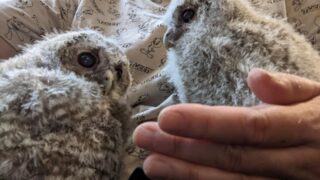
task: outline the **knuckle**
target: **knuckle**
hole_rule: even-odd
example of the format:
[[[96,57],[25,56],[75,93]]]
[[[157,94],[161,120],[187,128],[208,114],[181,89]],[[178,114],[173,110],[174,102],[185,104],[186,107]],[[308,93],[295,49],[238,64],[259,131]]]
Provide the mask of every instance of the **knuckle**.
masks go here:
[[[266,141],[268,132],[270,127],[270,122],[267,113],[266,113],[259,111],[255,111],[254,113],[250,113],[246,118],[243,124],[244,125],[244,129],[247,133],[246,137],[245,142],[252,143],[257,145],[261,144]]]
[[[226,160],[225,168],[232,171],[237,171],[241,170],[241,169],[243,165],[243,159],[244,151],[243,147],[239,146],[231,145],[227,145],[223,147],[225,148],[224,149]]]
[[[173,136],[172,139],[173,137],[172,141],[173,143],[172,150],[172,154],[175,156],[177,156],[181,154],[183,149],[184,149],[183,147],[183,143],[179,137]]]

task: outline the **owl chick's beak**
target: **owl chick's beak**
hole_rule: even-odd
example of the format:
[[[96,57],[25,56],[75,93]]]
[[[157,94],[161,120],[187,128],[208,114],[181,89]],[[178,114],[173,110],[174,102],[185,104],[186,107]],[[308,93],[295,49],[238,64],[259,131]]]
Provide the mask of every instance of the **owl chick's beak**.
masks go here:
[[[168,49],[174,47],[174,42],[179,38],[178,33],[174,32],[170,27],[166,32],[163,39],[163,43],[166,49]]]
[[[103,88],[104,88],[103,90],[105,94],[109,94],[108,93],[111,89],[112,88],[112,84],[114,80],[112,72],[108,70],[108,71],[105,72],[103,82]]]

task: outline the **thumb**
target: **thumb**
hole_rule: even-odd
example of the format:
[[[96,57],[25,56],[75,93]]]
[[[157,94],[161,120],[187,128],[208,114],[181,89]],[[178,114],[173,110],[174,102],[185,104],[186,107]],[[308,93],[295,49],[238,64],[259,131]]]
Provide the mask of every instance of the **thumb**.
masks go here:
[[[280,105],[296,103],[308,100],[316,96],[320,95],[320,83],[315,81],[293,75],[286,74],[282,73],[270,73],[261,69],[252,69],[249,74],[247,80],[248,85],[250,88],[259,99],[266,103],[273,104],[278,104]]]

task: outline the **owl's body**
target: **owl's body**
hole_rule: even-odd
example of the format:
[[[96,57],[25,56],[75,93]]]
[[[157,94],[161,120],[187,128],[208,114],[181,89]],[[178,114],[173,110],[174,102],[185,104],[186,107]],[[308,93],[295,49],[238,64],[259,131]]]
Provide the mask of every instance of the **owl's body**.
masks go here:
[[[119,179],[123,149],[130,130],[130,109],[125,102],[127,88],[130,84],[130,78],[127,59],[118,47],[98,33],[88,30],[76,32],[70,32],[50,36],[27,49],[21,54],[0,64],[0,179]]]
[[[254,68],[261,68],[273,72],[280,72],[293,74],[320,81],[320,58],[318,53],[304,37],[295,32],[291,26],[282,20],[274,19],[258,12],[245,0],[174,0],[170,5],[165,20],[168,26],[168,30],[165,37],[165,43],[169,49],[167,69],[181,101],[186,102],[199,103],[213,105],[221,104],[228,105],[252,105],[259,102],[249,89],[246,83],[246,79],[248,72]]]

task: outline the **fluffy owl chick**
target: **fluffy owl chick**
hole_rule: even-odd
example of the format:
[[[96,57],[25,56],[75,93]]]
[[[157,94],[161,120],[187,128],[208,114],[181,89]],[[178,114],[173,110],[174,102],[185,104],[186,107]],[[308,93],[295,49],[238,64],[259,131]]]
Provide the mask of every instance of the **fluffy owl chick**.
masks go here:
[[[164,38],[164,43],[169,50],[167,70],[170,74],[171,80],[176,87],[180,101],[185,102],[202,103],[211,105],[215,104],[236,105],[251,105],[258,102],[246,84],[246,78],[250,70],[254,68],[261,68],[273,72],[279,72],[295,74],[315,80],[320,80],[320,59],[317,51],[313,49],[304,37],[295,32],[291,26],[283,21],[272,18],[254,11],[253,7],[245,0],[173,0],[169,6],[165,19],[168,29]]]
[[[95,31],[87,30],[48,35],[44,40],[38,42],[34,45],[26,48],[23,53],[0,64],[0,179],[117,179],[120,173],[122,152],[130,130],[130,109],[126,103],[126,93],[131,81],[127,59],[120,49],[111,41]]]

